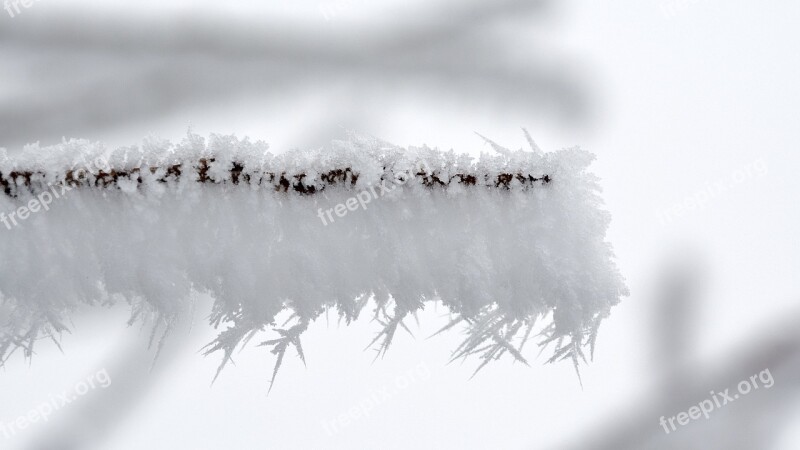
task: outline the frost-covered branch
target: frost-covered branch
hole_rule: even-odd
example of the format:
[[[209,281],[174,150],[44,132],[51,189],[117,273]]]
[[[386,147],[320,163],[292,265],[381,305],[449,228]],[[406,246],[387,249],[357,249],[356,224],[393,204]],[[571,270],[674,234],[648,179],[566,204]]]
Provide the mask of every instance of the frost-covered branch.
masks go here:
[[[223,353],[223,366],[234,350],[261,333],[280,363],[289,347],[301,354],[300,333],[325,311],[334,310],[348,322],[357,319],[370,300],[378,309],[375,319],[383,327],[375,342],[384,353],[403,321],[433,301],[441,302],[466,325],[467,338],[452,357],[479,356],[483,365],[506,354],[525,362],[521,349],[536,322],[543,331],[542,344],[556,344],[552,360],[570,359],[576,364],[593,343],[600,322],[627,292],[604,237],[610,216],[601,210],[596,178],[585,171],[594,156],[576,148],[547,153],[512,151],[477,158],[423,147],[403,149],[372,138],[354,137],[323,149],[270,154],[265,143],[220,136],[205,139],[191,134],[178,145],[157,141],[111,151],[86,141],[71,141],[55,147],[31,147],[13,159],[0,153],[0,170],[7,195],[0,195],[0,211],[6,219],[15,214],[15,227],[0,227],[0,253],[14,256],[0,261],[0,300],[14,318],[0,329],[0,358],[21,347],[29,357],[36,340],[57,336],[70,314],[82,304],[130,302],[134,318],[154,314],[168,329],[197,291],[215,298],[210,324],[225,329],[205,351]],[[355,196],[387,181],[394,180],[386,193],[357,211]],[[54,185],[71,187],[64,195],[32,211],[43,191]],[[298,324],[288,328],[277,327],[276,316],[289,312]],[[337,210],[337,221],[320,223],[319,211]],[[347,205],[348,216],[338,215],[340,205]]]

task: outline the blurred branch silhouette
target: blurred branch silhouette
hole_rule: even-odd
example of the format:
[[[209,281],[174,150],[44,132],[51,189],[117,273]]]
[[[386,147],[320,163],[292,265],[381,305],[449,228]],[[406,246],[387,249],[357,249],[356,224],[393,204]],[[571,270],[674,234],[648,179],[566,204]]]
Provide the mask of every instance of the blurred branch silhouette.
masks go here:
[[[653,324],[657,362],[654,385],[642,399],[606,421],[598,431],[587,434],[573,445],[559,448],[603,450],[677,449],[684,450],[719,448],[738,450],[772,449],[786,425],[786,410],[798,401],[795,396],[800,385],[800,331],[797,327],[800,311],[793,311],[750,339],[747,348],[737,348],[715,361],[699,361],[691,358],[690,351],[700,328],[692,321],[701,299],[704,271],[689,258],[685,257],[672,262],[661,272]],[[708,398],[711,390],[734,388],[740,381],[769,368],[776,383],[769,389],[761,389],[736,403],[714,410],[710,419],[694,421],[667,434],[658,422],[661,416],[670,417]]]
[[[506,0],[494,2],[445,3],[374,24],[309,28],[290,25],[277,20],[229,20],[197,13],[183,16],[144,17],[87,11],[47,11],[0,28],[0,55],[26,54],[6,70],[29,76],[36,88],[0,95],[0,146],[14,146],[26,142],[74,137],[139,120],[150,120],[191,106],[210,107],[245,98],[258,98],[285,109],[293,94],[314,90],[345,91],[334,107],[338,117],[362,118],[359,105],[367,102],[383,104],[411,95],[448,99],[475,108],[533,111],[565,121],[582,120],[588,113],[588,97],[579,68],[528,37],[509,46],[508,30],[520,16],[527,20],[519,26],[522,33],[537,17],[546,16],[551,6],[546,0]]]
[[[105,443],[136,410],[138,406],[152,399],[151,390],[158,385],[160,378],[167,374],[178,358],[194,341],[188,329],[192,319],[189,310],[181,312],[180,330],[175,330],[168,324],[153,325],[153,338],[157,334],[163,336],[157,351],[143,344],[138,333],[132,333],[116,343],[115,350],[104,362],[112,383],[102,390],[96,390],[71,406],[68,414],[61,414],[50,420],[41,432],[25,447],[29,450],[81,450],[97,448],[106,448]]]

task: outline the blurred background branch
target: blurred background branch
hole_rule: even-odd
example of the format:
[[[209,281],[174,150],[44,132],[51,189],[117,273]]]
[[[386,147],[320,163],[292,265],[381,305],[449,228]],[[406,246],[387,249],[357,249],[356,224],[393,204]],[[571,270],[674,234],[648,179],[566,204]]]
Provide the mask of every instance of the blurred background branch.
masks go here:
[[[319,106],[323,110],[334,110],[327,123],[314,124],[317,132],[328,132],[342,123],[368,123],[373,113],[368,114],[365,105],[377,105],[390,110],[392,104],[413,96],[460,103],[461,107],[533,111],[565,121],[581,120],[588,115],[588,96],[578,66],[558,56],[535,39],[508,42],[509,26],[529,27],[553,8],[546,0],[506,0],[497,2],[467,2],[457,6],[449,3],[419,7],[386,23],[306,28],[286,23],[278,19],[250,20],[242,18],[228,19],[207,14],[148,16],[96,11],[48,10],[0,28],[0,55],[12,63],[3,68],[4,76],[26,77],[31,85],[0,95],[0,146],[13,147],[38,140],[49,142],[66,137],[92,136],[97,130],[124,126],[144,120],[153,120],[189,107],[214,108],[242,99],[256,99],[277,109],[290,108],[292,100],[309,91],[337,92],[333,102]]]
[[[563,448],[602,450],[680,449],[687,450],[718,448],[737,450],[772,449],[787,425],[790,409],[796,403],[800,380],[800,310],[794,310],[747,340],[747,344],[734,347],[725,354],[712,360],[697,357],[693,351],[701,330],[695,318],[705,298],[703,293],[707,277],[706,270],[695,255],[669,259],[658,276],[652,325],[654,350],[652,385],[632,404],[604,421],[598,429],[584,434],[573,445]],[[714,410],[711,418],[694,421],[667,434],[658,422],[662,416],[671,417],[710,397],[710,392],[731,388],[731,396],[740,382],[768,369],[775,381],[773,386],[752,393],[738,401]]]

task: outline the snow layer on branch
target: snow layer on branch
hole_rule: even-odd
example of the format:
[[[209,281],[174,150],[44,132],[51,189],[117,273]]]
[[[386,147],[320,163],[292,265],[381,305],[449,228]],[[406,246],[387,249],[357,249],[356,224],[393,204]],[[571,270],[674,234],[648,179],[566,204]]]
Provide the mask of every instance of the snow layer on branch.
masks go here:
[[[60,334],[69,316],[80,305],[126,298],[137,318],[147,311],[170,321],[184,308],[194,292],[207,292],[216,300],[210,324],[225,328],[207,351],[223,351],[225,362],[234,348],[256,333],[275,328],[275,316],[289,309],[297,325],[279,331],[279,339],[264,342],[281,358],[289,344],[301,351],[299,334],[326,309],[335,309],[347,321],[356,319],[369,298],[378,305],[376,317],[383,326],[375,341],[384,352],[401,320],[435,299],[443,302],[467,329],[467,337],[452,357],[476,354],[485,362],[506,353],[523,360],[520,350],[537,318],[547,320],[546,341],[556,343],[554,359],[583,356],[582,347],[592,343],[600,322],[627,291],[604,236],[611,217],[602,210],[597,179],[586,171],[594,156],[576,148],[547,153],[517,151],[474,158],[424,147],[404,149],[374,139],[355,136],[322,149],[269,154],[267,144],[223,136],[200,137],[191,134],[177,145],[150,139],[139,146],[110,151],[100,144],[77,140],[50,147],[31,146],[13,159],[0,150],[0,174],[8,181],[11,173],[31,172],[30,184],[10,183],[11,195],[0,195],[0,211],[6,219],[16,210],[16,226],[0,225],[0,301],[0,362],[18,347],[27,353],[35,340]],[[65,180],[68,172],[83,169],[90,183],[69,190],[24,220],[18,209]],[[303,174],[303,186],[319,186],[315,196],[279,189],[276,174]],[[210,160],[206,174],[213,183],[199,183],[197,170],[184,170],[181,177],[167,177],[166,167],[177,164],[195,168],[200,159]],[[325,173],[346,167],[358,175],[344,183],[326,183]],[[130,174],[103,188],[91,178],[112,169]],[[459,175],[475,175],[477,183],[430,184],[432,174],[442,181]],[[232,183],[234,162],[248,175],[249,183]],[[498,174],[529,174],[522,182],[516,176],[500,187],[496,183]],[[335,213],[337,206],[356,203],[359,195],[364,201],[341,217]]]

